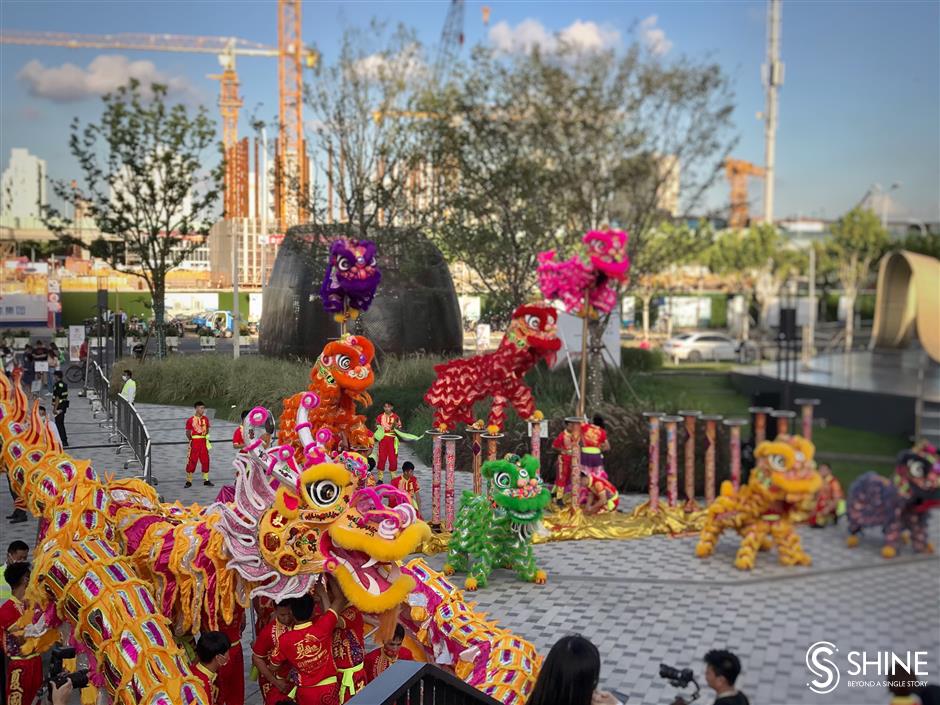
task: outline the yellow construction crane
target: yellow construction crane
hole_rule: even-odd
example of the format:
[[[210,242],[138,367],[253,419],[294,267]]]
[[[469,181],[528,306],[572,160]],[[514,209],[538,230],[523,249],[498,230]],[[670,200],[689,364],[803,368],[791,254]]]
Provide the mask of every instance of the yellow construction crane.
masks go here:
[[[724,161],[725,173],[731,189],[729,226],[733,228],[746,227],[750,222],[748,191],[748,177],[765,178],[765,169],[744,160],[728,158]]]
[[[279,148],[278,165],[282,173],[297,173],[298,149],[302,149],[302,123],[300,101],[302,85],[299,69],[314,67],[318,60],[318,52],[300,43],[300,0],[278,0],[279,46],[270,46],[235,37],[196,36],[164,34],[121,33],[99,35],[56,32],[36,32],[4,29],[0,36],[0,44],[64,47],[74,49],[99,49],[213,54],[219,57],[222,73],[209,76],[220,82],[219,106],[222,119],[222,140],[232,173],[226,173],[226,213],[233,216],[248,216],[237,203],[247,202],[234,197],[235,185],[247,180],[247,171],[243,177],[233,171],[241,160],[234,158],[238,140],[238,117],[242,102],[235,62],[237,56],[279,58],[279,105],[281,140],[286,145]],[[279,215],[292,223],[298,222],[299,214],[286,207],[286,197],[278,195]]]

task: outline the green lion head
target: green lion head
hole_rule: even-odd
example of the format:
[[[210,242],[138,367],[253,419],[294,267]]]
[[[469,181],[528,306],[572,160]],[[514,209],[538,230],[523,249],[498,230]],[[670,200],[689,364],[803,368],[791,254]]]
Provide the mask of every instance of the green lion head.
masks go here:
[[[540,461],[529,454],[520,458],[518,455],[507,455],[504,459],[485,462],[482,466],[482,474],[488,483],[488,491],[498,508],[504,511],[513,525],[521,526],[534,524],[540,520],[545,509],[551,501],[551,495],[548,489],[544,487],[539,472]]]

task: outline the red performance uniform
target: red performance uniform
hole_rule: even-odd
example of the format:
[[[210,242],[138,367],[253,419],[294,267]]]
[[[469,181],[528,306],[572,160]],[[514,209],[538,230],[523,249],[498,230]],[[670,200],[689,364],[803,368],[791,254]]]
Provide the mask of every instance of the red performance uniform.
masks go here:
[[[217,674],[213,673],[206,668],[203,664],[196,662],[191,667],[193,674],[202,681],[205,690],[209,698],[208,705],[218,705],[220,701],[219,698],[219,690],[216,684],[217,680]]]
[[[281,623],[274,617],[270,622],[261,629],[252,648],[253,653],[266,661],[277,676],[290,680],[291,670],[290,664],[285,662],[276,667],[271,663],[271,658],[277,648],[279,639],[291,629]],[[276,705],[280,702],[287,699],[287,694],[282,693],[274,684],[266,679],[263,675],[259,675],[259,686],[262,694],[264,705]]]
[[[233,434],[232,443],[234,448],[240,453],[247,453],[245,446],[245,442],[243,430],[241,426],[237,426]]]
[[[824,478],[821,486],[817,493],[815,507],[807,522],[812,526],[825,526],[836,522],[839,518],[841,505],[844,500],[844,493],[841,485],[837,478],[831,474]]]
[[[229,637],[232,645],[228,653],[228,661],[218,670],[217,677],[218,695],[216,699],[216,705],[244,705],[245,699],[245,680],[243,648],[241,642],[241,636],[245,623],[244,609],[237,608],[233,624],[225,625],[219,625],[219,629]]]
[[[385,653],[384,647],[380,647],[368,653],[366,657],[365,665],[367,680],[370,683],[392,664],[398,660],[413,660],[413,656],[409,649],[401,647],[396,658],[391,657]]]
[[[339,702],[343,704],[360,691],[367,683],[364,662],[365,655],[364,644],[364,620],[361,612],[353,606],[347,606],[342,612],[332,635],[331,650],[339,681]]]
[[[392,485],[396,488],[408,494],[411,500],[411,504],[415,507],[419,518],[422,518],[419,505],[420,501],[420,495],[419,497],[420,487],[417,478],[413,475],[409,478],[405,478],[404,475],[393,478]],[[395,500],[389,502],[390,506],[395,506]]]
[[[572,434],[568,430],[564,430],[553,440],[552,447],[559,451],[559,463],[555,481],[555,491],[557,495],[569,493],[571,488],[571,482],[572,460],[575,453],[580,454],[580,434]]]
[[[377,417],[377,426],[384,431],[384,435],[379,442],[378,459],[376,470],[380,473],[384,471],[386,464],[391,473],[397,472],[397,450],[398,440],[394,432],[396,428],[401,428],[400,418],[393,412],[388,414],[384,412]]]
[[[185,471],[190,482],[197,463],[201,464],[203,477],[208,480],[209,466],[209,455],[208,436],[210,425],[208,417],[195,415],[186,420],[186,429],[190,434],[190,447]]]
[[[21,602],[14,597],[0,605],[0,635],[6,660],[6,704],[11,705],[32,705],[43,683],[42,662],[41,655],[23,656],[20,649],[20,641],[12,634],[8,633],[9,628],[18,621],[25,611]]]
[[[283,663],[289,664],[297,671],[299,683],[293,700],[299,705],[338,705],[339,683],[331,649],[333,632],[337,625],[338,617],[334,611],[330,610],[325,614],[314,621],[298,624],[279,638],[274,652],[269,661],[276,667]]]

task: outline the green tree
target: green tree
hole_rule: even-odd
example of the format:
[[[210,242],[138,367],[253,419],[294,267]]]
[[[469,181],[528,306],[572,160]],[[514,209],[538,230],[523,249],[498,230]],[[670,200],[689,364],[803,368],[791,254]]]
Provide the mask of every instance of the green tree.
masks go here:
[[[167,105],[167,87],[154,83],[146,93],[137,80],[133,81],[103,98],[104,110],[100,121],[80,127],[78,119],[73,120],[69,146],[83,173],[83,182],[77,189],[65,180],[52,183],[55,194],[68,203],[81,206],[103,235],[109,235],[123,242],[123,247],[110,248],[109,260],[113,268],[143,278],[152,296],[159,355],[165,355],[165,299],[167,275],[207,239],[221,190],[224,166],[220,160],[212,167],[212,152],[218,153],[215,124],[202,106],[192,116],[184,104]],[[74,241],[71,231],[77,224],[54,208],[46,208],[44,218],[47,226],[68,241]]]
[[[829,254],[835,262],[840,283],[847,301],[847,309],[845,333],[845,350],[851,351],[854,339],[854,316],[855,304],[859,290],[871,277],[873,263],[881,256],[888,244],[888,236],[877,215],[872,210],[855,207],[834,224],[828,246]]]
[[[900,249],[920,254],[931,256],[940,260],[940,234],[935,233],[921,232],[914,230],[907,234],[900,244]]]
[[[716,274],[725,277],[731,286],[733,291],[742,295],[745,302],[745,313],[742,324],[742,336],[746,341],[749,337],[750,319],[750,304],[759,278],[769,270],[773,269],[774,254],[780,249],[781,239],[776,228],[771,225],[761,224],[745,229],[727,231],[720,235],[704,254],[703,258],[708,267]]]

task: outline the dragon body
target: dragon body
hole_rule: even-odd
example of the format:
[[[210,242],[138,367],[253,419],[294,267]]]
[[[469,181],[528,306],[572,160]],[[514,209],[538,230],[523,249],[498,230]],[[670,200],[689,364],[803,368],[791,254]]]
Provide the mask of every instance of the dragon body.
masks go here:
[[[864,528],[875,526],[882,527],[885,539],[881,554],[887,558],[895,557],[904,531],[909,531],[913,550],[920,553],[932,553],[934,549],[928,540],[927,523],[930,509],[940,505],[940,460],[936,448],[926,443],[921,443],[899,454],[893,477],[889,479],[872,472],[866,473],[855,480],[849,490],[847,509],[849,533],[848,546],[856,546],[859,541],[858,536]]]
[[[441,430],[451,430],[459,422],[474,424],[473,406],[477,402],[492,396],[488,422],[490,426],[503,427],[507,408],[510,404],[523,419],[531,419],[536,413],[534,398],[523,377],[541,358],[551,362],[561,345],[556,328],[557,313],[552,306],[545,304],[532,304],[518,307],[497,350],[467,358],[455,359],[435,367],[437,377],[423,398],[434,410],[434,425]]]
[[[803,550],[800,538],[794,528],[794,523],[804,517],[811,507],[822,481],[813,462],[814,444],[799,436],[780,436],[776,440],[762,442],[755,450],[757,465],[752,471],[747,483],[736,492],[729,481],[723,482],[720,496],[709,506],[696,550],[696,556],[706,557],[712,554],[722,533],[731,528],[742,537],[735,561],[735,567],[744,570],[753,569],[758,552],[776,545],[782,565],[810,565],[811,557]]]
[[[465,587],[470,590],[485,587],[493,567],[504,567],[516,571],[521,579],[528,582],[544,583],[547,577],[545,572],[537,568],[530,539],[552,497],[549,490],[543,486],[539,473],[539,460],[528,455],[520,459],[516,456],[508,456],[503,460],[489,461],[482,466],[482,474],[487,483],[487,495],[480,495],[464,492],[449,545],[448,561],[444,573],[468,572]]]

